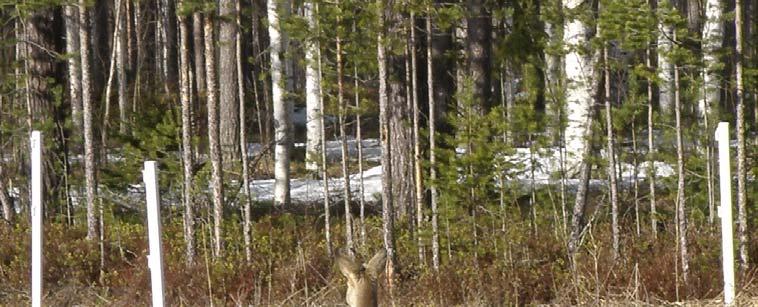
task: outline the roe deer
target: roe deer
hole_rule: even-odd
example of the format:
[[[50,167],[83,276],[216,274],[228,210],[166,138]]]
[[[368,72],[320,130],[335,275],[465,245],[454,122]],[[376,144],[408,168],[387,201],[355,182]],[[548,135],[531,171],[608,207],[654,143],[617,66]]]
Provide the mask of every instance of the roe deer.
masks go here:
[[[348,280],[347,284],[348,286],[346,297],[347,304],[352,307],[356,307],[377,306],[377,280],[380,275],[384,271],[387,253],[383,248],[375,254],[367,263],[363,264],[356,263],[354,259],[348,255],[344,255],[338,252],[336,256],[336,261],[339,268],[342,273]]]

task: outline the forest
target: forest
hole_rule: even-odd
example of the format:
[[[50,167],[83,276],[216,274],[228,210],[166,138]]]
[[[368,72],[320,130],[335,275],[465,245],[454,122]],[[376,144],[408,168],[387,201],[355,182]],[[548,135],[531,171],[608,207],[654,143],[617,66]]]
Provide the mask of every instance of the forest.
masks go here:
[[[166,304],[191,306],[304,305],[351,305],[345,266],[355,259],[377,284],[379,306],[628,305],[721,305],[723,296],[719,179],[716,127],[721,121],[729,124],[737,304],[758,306],[758,0],[747,0],[0,0],[0,306],[28,305],[31,295],[31,132],[40,130],[43,141],[43,303],[50,306],[149,305],[151,294],[143,162],[158,161]],[[387,254],[384,266],[371,256]]]

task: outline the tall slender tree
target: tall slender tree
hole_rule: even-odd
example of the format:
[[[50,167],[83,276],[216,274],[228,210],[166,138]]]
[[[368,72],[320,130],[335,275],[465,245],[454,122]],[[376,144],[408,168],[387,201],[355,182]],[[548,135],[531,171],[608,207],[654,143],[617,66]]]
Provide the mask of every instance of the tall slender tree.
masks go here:
[[[81,75],[83,109],[84,150],[85,177],[87,213],[87,240],[93,240],[98,236],[97,229],[97,223],[95,202],[97,193],[96,178],[96,172],[93,127],[93,110],[92,83],[90,63],[90,23],[88,13],[87,0],[79,0],[79,31],[80,43]]]
[[[305,83],[306,95],[306,169],[312,171],[318,170],[318,160],[320,156],[321,146],[321,135],[322,127],[320,126],[322,122],[319,118],[321,116],[320,101],[320,93],[321,81],[318,73],[317,60],[316,56],[320,47],[318,39],[312,39],[306,43],[305,55],[306,59]],[[314,5],[313,1],[306,1],[303,5],[304,14],[309,26],[309,30],[317,34],[316,29],[317,27],[316,22],[317,17],[314,13]]]
[[[269,50],[270,56],[270,72],[272,88],[272,95],[274,122],[274,150],[275,154],[274,161],[275,184],[274,189],[274,203],[277,205],[285,205],[290,203],[290,155],[291,137],[290,124],[291,120],[289,112],[289,108],[290,100],[285,97],[285,81],[282,76],[284,71],[282,50],[284,39],[281,30],[279,2],[275,0],[268,0],[267,8],[268,20],[269,24],[268,28],[270,44]],[[288,4],[284,3],[280,6],[285,6]]]
[[[215,51],[214,28],[214,18],[211,12],[207,12],[204,16],[204,36],[205,53],[206,91],[206,99],[207,107],[209,148],[212,171],[211,177],[214,229],[213,247],[214,255],[219,256],[222,251],[222,237],[221,228],[223,217],[223,180],[222,157],[219,130],[219,123],[218,96],[216,80],[217,76]]]
[[[341,146],[343,185],[343,198],[345,210],[345,221],[346,243],[347,248],[351,254],[354,245],[352,217],[350,205],[351,198],[350,177],[348,166],[348,162],[347,131],[347,105],[344,98],[343,71],[342,48],[342,25],[341,27],[342,19],[338,13],[336,21],[336,38],[335,36],[336,46],[337,90],[338,115]],[[336,5],[340,13],[340,1],[337,0]]]
[[[680,76],[678,63],[674,62],[674,94],[676,130],[677,166],[677,192],[676,211],[679,241],[679,249],[683,280],[686,287],[688,281],[689,267],[689,261],[687,249],[687,230],[685,182],[685,175],[683,137],[682,112],[680,88]],[[676,40],[676,32],[674,32],[673,39]]]
[[[70,4],[65,6],[64,11],[66,27],[66,51],[68,54],[67,67],[68,65],[68,79],[69,97],[72,113],[72,119],[74,130],[81,131],[82,127],[82,110],[81,87],[81,79],[79,35],[79,15],[78,10],[75,4]]]
[[[245,251],[246,261],[252,262],[252,216],[251,218],[252,196],[250,186],[250,176],[247,146],[248,146],[246,127],[246,111],[244,83],[242,47],[242,30],[236,32],[236,61],[238,90],[239,112],[239,139],[242,167],[242,172],[243,190],[245,198],[243,214],[244,214],[243,229],[244,247]],[[236,1],[236,26],[241,28],[241,10],[241,1]]]
[[[436,166],[436,121],[437,115],[435,93],[433,44],[432,11],[431,6],[427,7],[426,29],[427,35],[426,39],[427,49],[427,91],[429,110],[428,122],[429,138],[429,177],[431,194],[431,198],[432,222],[432,266],[437,272],[440,266],[439,251],[438,201],[438,194],[436,184],[437,175]]]
[[[180,31],[179,39],[180,71],[180,90],[182,129],[182,158],[184,182],[183,182],[184,228],[185,251],[186,261],[191,264],[194,260],[195,254],[194,225],[194,205],[192,193],[193,181],[193,174],[192,170],[193,166],[192,131],[192,118],[191,105],[192,85],[190,81],[191,66],[190,53],[190,24],[189,16],[179,13],[178,20]],[[185,2],[180,0],[178,4],[179,8],[182,8]]]
[[[747,205],[747,196],[746,183],[747,177],[745,127],[745,100],[743,65],[744,49],[742,0],[735,0],[735,36],[736,50],[735,67],[737,116],[736,121],[737,145],[737,197],[738,219],[739,259],[740,271],[747,272],[749,261],[748,248]]]
[[[378,11],[378,17],[377,58],[379,74],[379,113],[381,150],[382,180],[382,209],[383,231],[384,247],[387,252],[388,266],[388,280],[394,280],[398,264],[396,260],[394,229],[394,216],[393,189],[391,184],[392,176],[392,155],[391,151],[389,119],[388,76],[388,72],[386,50],[386,30],[385,26],[386,12],[388,4],[385,0],[379,0]]]

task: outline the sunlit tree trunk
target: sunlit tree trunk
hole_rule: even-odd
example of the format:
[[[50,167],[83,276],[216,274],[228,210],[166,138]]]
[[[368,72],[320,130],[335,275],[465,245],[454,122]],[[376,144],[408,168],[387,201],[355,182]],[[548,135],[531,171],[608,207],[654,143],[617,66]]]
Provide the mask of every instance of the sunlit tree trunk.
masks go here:
[[[426,29],[427,33],[427,81],[429,113],[428,121],[429,133],[429,150],[430,180],[432,219],[432,264],[434,269],[438,271],[440,266],[439,249],[438,202],[438,193],[436,185],[437,174],[436,167],[436,125],[437,111],[435,98],[433,52],[432,17],[432,12],[431,7],[427,7]]]
[[[676,129],[677,159],[677,172],[678,176],[677,185],[677,213],[677,219],[679,239],[679,250],[681,258],[681,264],[683,281],[686,287],[688,281],[689,265],[689,261],[687,249],[687,228],[686,207],[685,202],[686,198],[685,189],[685,176],[683,138],[683,126],[681,120],[681,112],[679,68],[674,62],[674,94]],[[674,39],[676,39],[676,33],[674,33]]]
[[[568,51],[565,57],[566,91],[566,110],[568,122],[565,133],[568,168],[579,172],[579,184],[572,215],[571,232],[567,244],[568,254],[574,270],[576,269],[573,259],[578,248],[584,229],[585,219],[584,215],[587,202],[587,195],[591,166],[590,160],[593,110],[594,78],[593,52],[582,53],[579,49],[589,47],[588,37],[589,27],[581,19],[571,16],[566,16],[564,34],[564,42],[567,46]],[[576,0],[564,0],[563,4],[564,10],[571,11],[580,6],[583,2]]]
[[[14,215],[14,209],[10,199],[7,193],[7,188],[5,184],[5,175],[3,171],[3,164],[4,163],[0,162],[0,204],[2,205],[3,215],[3,219],[9,223],[13,221]]]
[[[420,116],[417,79],[418,79],[417,69],[416,42],[415,19],[415,15],[412,11],[410,21],[410,44],[409,48],[411,60],[411,70],[410,75],[411,79],[411,83],[413,122],[413,157],[415,197],[416,221],[416,239],[418,255],[420,264],[424,266],[424,247],[421,232],[423,220],[424,187],[421,151],[421,143],[419,126]]]
[[[76,5],[71,4],[64,7],[64,11],[66,27],[66,51],[69,56],[67,62],[68,70],[69,96],[72,113],[73,131],[82,131],[82,110],[81,87],[81,76],[79,36],[79,13]]]
[[[79,20],[80,24],[79,28],[80,46],[82,97],[83,107],[84,151],[85,177],[87,217],[87,240],[93,240],[98,237],[95,201],[97,193],[95,155],[94,147],[93,124],[93,111],[92,88],[90,64],[90,49],[89,45],[90,39],[90,28],[89,16],[86,0],[79,0]]]
[[[275,175],[274,196],[274,201],[275,205],[285,205],[290,203],[290,146],[291,141],[289,105],[291,100],[285,98],[285,91],[283,75],[284,71],[282,49],[284,39],[281,32],[280,26],[278,2],[275,0],[268,0],[267,9],[269,26],[268,27],[270,43],[269,51],[270,53],[270,70],[272,89],[272,96],[274,120],[274,142],[275,162],[274,171]]]
[[[736,129],[737,137],[737,186],[738,227],[739,251],[739,261],[740,269],[743,273],[747,272],[749,261],[748,249],[747,206],[746,183],[747,177],[745,127],[745,99],[743,67],[743,62],[744,50],[743,46],[744,40],[743,33],[742,0],[735,0],[735,7],[736,53],[735,66],[737,89],[736,101],[737,107]]]
[[[192,131],[192,118],[191,105],[192,85],[190,82],[190,67],[191,67],[189,50],[190,38],[189,21],[187,16],[179,14],[178,19],[180,29],[179,42],[180,66],[180,93],[181,107],[182,129],[182,158],[184,183],[183,181],[184,229],[185,251],[187,263],[193,263],[195,254],[194,225],[194,213],[192,193],[193,179],[192,166],[193,168]],[[179,7],[183,5],[183,1],[179,1]]]
[[[390,281],[394,280],[397,267],[394,232],[394,212],[392,184],[392,159],[390,143],[389,115],[388,78],[387,55],[386,57],[385,11],[388,4],[383,0],[379,0],[378,12],[379,14],[379,28],[377,44],[377,58],[379,74],[379,113],[381,148],[382,182],[382,209],[383,231],[384,246],[387,252],[388,266],[387,276]]]
[[[656,190],[655,183],[656,179],[655,156],[654,134],[653,99],[653,82],[649,77],[647,80],[647,120],[648,134],[647,132],[648,147],[647,162],[648,160],[647,175],[649,186],[650,215],[651,223],[651,232],[654,239],[657,239],[657,222],[656,199]],[[648,47],[646,51],[646,65],[649,70],[652,70],[651,57],[652,50]]]
[[[223,180],[222,159],[219,130],[219,122],[218,98],[216,76],[216,65],[214,31],[214,18],[210,13],[204,16],[204,33],[206,82],[208,127],[209,148],[211,164],[211,179],[213,211],[214,218],[213,241],[213,251],[215,256],[221,256],[222,240],[221,226],[223,218]]]
[[[565,129],[565,137],[568,169],[573,172],[577,171],[582,161],[587,158],[585,154],[585,149],[589,144],[588,139],[591,134],[591,129],[593,98],[593,85],[594,67],[592,57],[592,52],[580,52],[582,48],[589,47],[588,36],[588,26],[580,18],[573,16],[566,16],[564,34],[564,41],[569,51],[565,54],[566,100],[567,125]],[[564,0],[563,5],[566,11],[574,10],[584,2],[577,0]]]
[[[317,54],[320,47],[317,39],[310,42],[306,42],[305,54],[306,60],[306,72],[305,76],[306,80],[306,145],[306,169],[310,171],[317,171],[321,148],[321,131],[324,129],[320,126],[323,122],[318,118],[323,115],[320,106],[320,93],[321,81],[318,73],[317,62]],[[317,27],[316,22],[317,18],[314,14],[314,2],[308,1],[303,4],[305,18],[307,19],[310,31],[314,31]]]

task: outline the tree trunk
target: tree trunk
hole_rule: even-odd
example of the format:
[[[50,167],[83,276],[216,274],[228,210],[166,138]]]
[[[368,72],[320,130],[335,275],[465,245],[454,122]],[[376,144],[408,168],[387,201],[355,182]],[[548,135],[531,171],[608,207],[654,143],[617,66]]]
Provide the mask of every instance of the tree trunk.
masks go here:
[[[564,42],[568,45],[569,49],[565,57],[566,91],[566,103],[567,125],[564,132],[566,146],[568,167],[570,172],[575,172],[581,164],[587,164],[582,161],[587,158],[585,154],[589,145],[587,138],[591,135],[592,108],[594,100],[593,84],[594,70],[592,51],[585,54],[581,53],[578,49],[589,47],[588,34],[589,28],[582,20],[572,16],[566,16],[564,35]],[[563,5],[567,11],[577,8],[583,2],[576,0],[564,0]]]
[[[251,214],[252,200],[252,196],[250,188],[250,178],[247,146],[248,144],[246,129],[246,113],[242,49],[242,35],[241,31],[236,31],[236,59],[239,107],[239,136],[240,150],[242,165],[242,172],[243,190],[245,199],[244,204],[244,218],[243,231],[245,256],[248,263],[252,262],[252,219]],[[236,1],[236,26],[241,27],[240,12],[241,1]]]
[[[314,40],[313,42],[306,42],[306,48],[305,52],[306,62],[306,130],[306,169],[310,171],[318,171],[318,160],[322,149],[320,145],[322,127],[319,125],[323,122],[319,119],[322,111],[319,106],[321,98],[319,92],[321,86],[321,82],[318,72],[316,56],[320,47],[318,41]],[[312,1],[308,1],[303,4],[304,8],[304,14],[308,22],[310,31],[316,31],[317,27],[317,16],[315,16],[313,8],[314,4]]]
[[[611,218],[612,238],[613,260],[618,259],[620,255],[619,238],[618,209],[618,193],[616,181],[616,164],[615,159],[612,112],[610,97],[610,92],[611,86],[608,53],[607,47],[603,47],[605,65],[604,82],[605,89],[604,91],[606,118],[607,138],[608,172],[610,188],[611,204]]]
[[[340,137],[341,141],[341,146],[343,185],[343,192],[345,211],[345,219],[346,247],[351,254],[354,246],[353,235],[352,216],[350,208],[351,191],[350,186],[350,180],[348,166],[348,155],[346,123],[347,118],[346,111],[347,106],[344,97],[343,76],[342,43],[340,34],[342,21],[340,15],[337,15],[336,26],[336,55],[337,77],[337,97]],[[339,9],[341,1],[337,0],[336,5]]]
[[[439,238],[438,215],[438,195],[436,179],[437,178],[436,163],[436,131],[437,115],[435,83],[434,54],[434,44],[432,26],[432,12],[431,7],[427,7],[427,18],[426,22],[427,40],[427,82],[429,113],[428,119],[429,135],[429,148],[430,180],[432,219],[432,264],[435,271],[439,270],[440,263],[439,254]]]
[[[364,181],[364,170],[362,136],[362,113],[359,93],[360,91],[358,81],[359,75],[356,61],[353,66],[354,72],[354,96],[356,115],[356,137],[359,180],[359,189],[358,193],[360,210],[360,223],[361,227],[360,232],[361,246],[365,246],[366,238],[365,211],[365,197],[364,192],[365,188]],[[356,32],[356,25],[354,20],[352,27],[353,32]]]
[[[653,82],[650,77],[647,80],[647,97],[648,111],[647,115],[648,129],[648,150],[647,159],[648,163],[647,174],[649,185],[650,215],[651,223],[651,231],[653,239],[657,239],[657,223],[656,200],[656,191],[655,182],[656,178],[655,157],[654,132],[653,101]],[[649,46],[646,51],[646,65],[649,70],[652,70],[651,57],[652,50]]]
[[[325,220],[324,218],[325,228],[325,234],[327,254],[332,257],[332,250],[330,218],[330,205],[328,180],[329,180],[327,159],[326,150],[320,150],[321,160],[322,179],[324,191],[324,197],[323,201]],[[323,91],[323,84],[319,83],[318,91],[319,105],[319,109],[323,111],[318,115],[319,125],[321,129],[320,134],[321,148],[326,149],[326,138],[324,117],[323,110],[325,110],[324,106]],[[316,54],[317,58],[318,79],[321,80],[323,75],[322,72],[321,52],[319,47]],[[316,33],[320,35],[320,29],[318,23],[316,23]],[[318,11],[318,4],[313,4],[316,5],[315,9],[316,15]]]
[[[216,75],[216,66],[214,32],[214,18],[210,13],[204,16],[204,27],[205,61],[207,102],[209,149],[212,168],[211,181],[213,192],[214,236],[214,256],[221,256],[222,240],[221,228],[223,216],[223,179],[222,160],[219,131],[219,117]]]
[[[391,281],[395,279],[395,272],[398,266],[395,253],[394,222],[393,187],[391,182],[392,178],[392,163],[390,125],[390,116],[388,90],[388,72],[386,51],[385,32],[385,13],[387,3],[383,0],[379,0],[379,30],[377,44],[377,58],[379,74],[379,112],[381,151],[382,179],[382,218],[384,246],[387,253],[388,264],[387,265],[387,278]],[[393,283],[390,283],[390,292]]]
[[[285,81],[282,77],[283,71],[282,46],[284,38],[282,37],[280,29],[279,10],[276,0],[268,0],[267,11],[269,24],[268,28],[270,41],[270,71],[272,87],[272,95],[274,119],[275,139],[275,167],[274,171],[275,175],[274,201],[275,205],[286,205],[290,203],[290,145],[291,141],[289,105],[291,100],[285,98],[285,90],[284,85]]]
[[[416,37],[415,24],[415,16],[412,11],[410,21],[410,41],[411,73],[410,71],[411,82],[413,125],[413,159],[415,196],[416,222],[416,236],[419,264],[424,265],[424,247],[421,235],[421,231],[423,220],[424,184],[422,174],[421,140],[419,130],[419,109],[417,75]]]
[[[674,100],[675,106],[676,128],[677,158],[677,171],[678,175],[677,188],[677,216],[680,252],[681,256],[682,275],[685,289],[688,281],[689,263],[687,248],[687,225],[685,199],[686,201],[685,186],[684,158],[683,137],[683,127],[681,121],[681,108],[679,82],[679,67],[675,62],[674,67]],[[676,40],[676,33],[674,33],[674,40]]]
[[[14,214],[15,214],[13,206],[10,199],[7,194],[8,189],[5,184],[5,175],[3,171],[3,164],[4,163],[0,162],[0,204],[2,205],[3,215],[3,219],[9,223],[13,222]]]
[[[90,66],[90,24],[88,16],[87,2],[84,0],[79,0],[79,17],[80,25],[79,30],[80,42],[81,74],[83,113],[85,181],[86,190],[87,222],[87,240],[93,240],[98,237],[95,201],[97,196],[96,173],[93,128],[93,111],[92,82]]]
[[[243,84],[237,85],[236,68],[236,48],[235,46],[237,27],[234,21],[236,16],[235,3],[240,0],[219,0],[219,37],[218,41],[219,57],[219,74],[220,135],[220,139],[224,161],[228,164],[239,160],[240,155],[237,144],[239,140],[238,134],[239,130],[239,103],[237,102],[238,90]]]
[[[701,118],[712,118],[712,108],[719,105],[720,89],[720,83],[721,83],[718,53],[722,45],[723,37],[722,12],[721,2],[718,0],[707,0],[705,13],[706,19],[705,25],[703,31],[703,39],[702,43],[703,55],[703,62],[705,65],[703,76],[703,92],[698,105],[698,111]],[[706,132],[709,123],[705,120]]]
[[[178,86],[178,67],[177,44],[176,46],[177,39],[176,35],[177,25],[176,14],[175,16],[176,9],[175,0],[158,0],[163,2],[164,13],[162,17],[164,18],[163,22],[165,50],[165,62],[164,62],[166,74],[166,85],[169,90],[167,94],[175,93]]]
[[[64,9],[66,28],[66,51],[69,57],[67,61],[68,70],[69,96],[72,113],[73,131],[82,131],[82,114],[81,83],[81,76],[80,57],[78,56],[80,52],[79,27],[79,14],[76,5],[72,4],[66,6]]]
[[[737,137],[737,186],[738,227],[739,249],[739,261],[740,269],[743,273],[747,272],[749,261],[748,249],[747,214],[747,196],[746,183],[747,177],[745,127],[745,100],[743,68],[743,44],[744,40],[743,35],[742,4],[742,0],[735,0],[735,7],[736,53],[735,66],[737,89],[736,101],[737,107],[736,129]]]
[[[127,134],[129,125],[129,109],[127,97],[127,40],[126,25],[128,22],[128,15],[123,7],[119,7],[117,11],[119,15],[117,18],[118,21],[115,29],[115,36],[116,67],[118,79],[118,94],[119,116],[119,133],[123,135]],[[126,6],[122,1],[117,1],[120,6]]]
[[[195,251],[194,228],[194,204],[192,195],[193,179],[193,175],[192,170],[193,166],[192,133],[192,118],[191,105],[192,85],[190,82],[190,71],[191,63],[189,51],[190,37],[188,16],[179,14],[178,19],[180,30],[179,42],[180,58],[180,94],[182,118],[182,156],[184,181],[183,185],[184,225],[184,232],[186,261],[190,264],[194,262]],[[182,6],[182,0],[180,0],[179,6]]]

